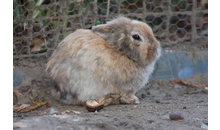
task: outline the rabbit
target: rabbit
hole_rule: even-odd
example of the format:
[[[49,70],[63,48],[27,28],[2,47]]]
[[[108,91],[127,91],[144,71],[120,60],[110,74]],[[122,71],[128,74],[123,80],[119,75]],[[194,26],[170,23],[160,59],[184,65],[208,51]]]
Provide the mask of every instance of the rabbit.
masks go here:
[[[132,104],[138,104],[140,103],[139,99],[134,94],[143,87],[148,80],[150,74],[153,72],[155,63],[159,58],[161,54],[161,49],[159,41],[157,41],[153,34],[152,30],[146,23],[120,16],[104,24],[96,26],[93,26],[91,30],[83,29],[79,29],[69,35],[59,43],[55,51],[54,51],[47,64],[46,71],[55,83],[53,91],[53,94],[64,103],[76,105],[82,105],[88,100],[94,99],[98,101],[102,99],[108,101],[108,105],[113,104],[113,100],[119,100],[119,103]]]

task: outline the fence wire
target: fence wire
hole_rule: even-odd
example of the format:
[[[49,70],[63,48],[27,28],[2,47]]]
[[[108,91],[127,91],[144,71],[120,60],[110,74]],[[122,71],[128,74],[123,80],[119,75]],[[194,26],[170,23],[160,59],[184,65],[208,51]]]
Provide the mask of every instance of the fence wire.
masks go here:
[[[105,23],[118,15],[122,15],[127,17],[145,22],[152,28],[156,37],[161,43],[162,47],[167,46],[174,46],[178,44],[193,44],[197,43],[208,42],[208,0],[13,0],[13,54],[14,59],[33,56],[41,56],[53,52],[59,42],[68,35],[77,29],[83,28],[87,29],[91,29],[92,26]]]

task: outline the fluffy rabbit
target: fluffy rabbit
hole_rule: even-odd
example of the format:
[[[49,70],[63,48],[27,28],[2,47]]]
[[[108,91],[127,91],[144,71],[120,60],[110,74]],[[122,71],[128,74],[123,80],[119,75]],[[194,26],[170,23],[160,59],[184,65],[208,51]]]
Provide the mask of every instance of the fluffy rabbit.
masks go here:
[[[135,104],[139,104],[139,99],[134,94],[143,87],[148,80],[149,75],[153,72],[154,66],[160,55],[161,51],[160,43],[156,40],[150,27],[146,24],[142,22],[123,17],[119,17],[102,25],[94,26],[93,25],[92,30],[79,29],[65,38],[58,46],[57,48],[53,53],[47,65],[47,71],[49,75],[57,85],[55,85],[53,93],[57,94],[56,97],[60,98],[63,102],[76,105],[82,104],[91,99],[99,100],[103,99],[107,100],[106,97],[111,98],[111,95],[119,95],[119,99],[120,103]]]

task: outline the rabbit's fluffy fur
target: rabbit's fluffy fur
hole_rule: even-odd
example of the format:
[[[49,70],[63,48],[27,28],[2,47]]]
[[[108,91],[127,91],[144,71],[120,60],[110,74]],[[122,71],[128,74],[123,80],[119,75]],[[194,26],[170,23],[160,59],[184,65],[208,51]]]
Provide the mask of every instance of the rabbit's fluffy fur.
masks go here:
[[[79,29],[65,38],[58,46],[49,60],[46,71],[56,84],[53,93],[57,94],[56,97],[60,98],[63,102],[77,105],[85,103],[88,100],[93,99],[97,100],[106,99],[107,96],[116,94],[120,96],[119,100],[120,103],[139,104],[139,99],[134,94],[143,87],[148,80],[149,75],[153,72],[154,66],[159,57],[161,52],[160,43],[156,40],[150,27],[146,24],[142,22],[123,17],[119,17],[105,24],[91,27],[93,30]]]

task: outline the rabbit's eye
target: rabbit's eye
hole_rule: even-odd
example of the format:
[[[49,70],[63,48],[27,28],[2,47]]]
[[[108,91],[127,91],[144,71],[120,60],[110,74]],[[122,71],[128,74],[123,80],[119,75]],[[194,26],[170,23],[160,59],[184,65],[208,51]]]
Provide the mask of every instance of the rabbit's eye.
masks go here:
[[[141,41],[141,39],[139,35],[136,34],[132,36],[135,40],[137,40]]]

